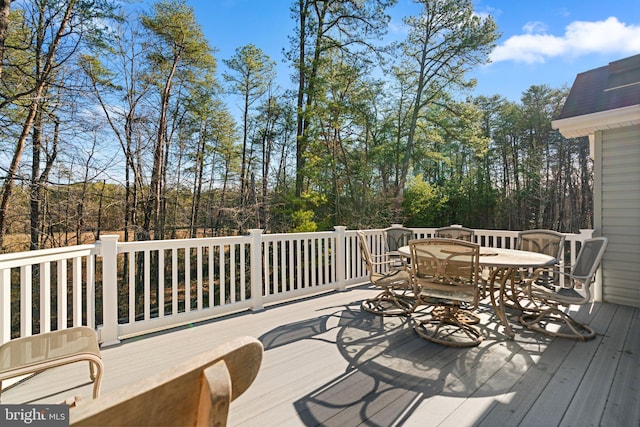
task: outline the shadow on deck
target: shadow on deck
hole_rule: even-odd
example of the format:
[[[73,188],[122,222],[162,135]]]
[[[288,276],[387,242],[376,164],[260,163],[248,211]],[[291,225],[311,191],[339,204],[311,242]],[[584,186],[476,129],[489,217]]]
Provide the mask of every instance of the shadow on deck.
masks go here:
[[[634,425],[640,424],[640,412],[627,406],[626,414],[620,414],[618,408],[632,403],[619,387],[636,387],[623,379],[631,375],[639,380],[640,351],[636,334],[629,334],[638,324],[638,310],[610,304],[583,306],[573,313],[576,318],[588,321],[601,333],[593,341],[583,342],[554,338],[532,332],[517,325],[516,312],[509,316],[517,333],[515,340],[507,339],[486,300],[479,309],[484,340],[480,346],[466,349],[448,348],[422,340],[414,333],[412,317],[381,317],[362,311],[358,303],[350,303],[330,314],[277,327],[259,337],[267,351],[303,340],[324,340],[334,344],[347,365],[346,369],[292,402],[301,424],[306,426],[395,425],[528,425],[618,425],[622,417]],[[336,338],[326,338],[332,330]]]

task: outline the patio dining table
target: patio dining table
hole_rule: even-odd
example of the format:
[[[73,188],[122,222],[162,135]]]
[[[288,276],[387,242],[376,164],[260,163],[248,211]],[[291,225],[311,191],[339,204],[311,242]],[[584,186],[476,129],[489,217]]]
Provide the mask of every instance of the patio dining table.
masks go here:
[[[496,314],[502,323],[504,328],[505,334],[512,339],[515,335],[510,326],[506,316],[505,305],[505,300],[509,298],[507,292],[507,281],[515,279],[515,273],[521,269],[529,269],[543,267],[553,266],[557,261],[554,257],[544,254],[533,252],[513,249],[484,247],[480,247],[479,264],[481,268],[488,268],[490,272],[488,279],[488,284],[491,303]],[[402,255],[410,259],[411,257],[409,246],[403,246],[397,251]],[[496,289],[498,290],[498,294],[497,299],[495,293]],[[496,288],[498,281],[499,288]]]

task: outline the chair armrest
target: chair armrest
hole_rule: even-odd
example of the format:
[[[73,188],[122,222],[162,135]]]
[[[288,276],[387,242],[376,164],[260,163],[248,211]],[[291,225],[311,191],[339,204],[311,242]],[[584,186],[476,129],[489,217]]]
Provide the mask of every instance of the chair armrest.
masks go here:
[[[402,260],[400,265],[397,261],[398,260],[387,260],[389,261],[373,262],[372,263],[373,267],[378,266],[387,266],[397,268],[409,269],[409,267],[406,262],[406,261]]]

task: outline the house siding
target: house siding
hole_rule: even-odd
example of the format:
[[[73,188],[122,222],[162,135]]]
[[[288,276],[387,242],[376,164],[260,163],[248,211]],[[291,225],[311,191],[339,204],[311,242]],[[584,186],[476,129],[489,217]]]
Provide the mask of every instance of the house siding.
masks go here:
[[[609,245],[602,262],[601,277],[603,301],[631,306],[640,307],[640,125],[601,131],[596,134],[596,156],[596,164],[600,159],[600,177],[595,182],[595,189],[596,228],[600,230],[601,235],[609,238]]]

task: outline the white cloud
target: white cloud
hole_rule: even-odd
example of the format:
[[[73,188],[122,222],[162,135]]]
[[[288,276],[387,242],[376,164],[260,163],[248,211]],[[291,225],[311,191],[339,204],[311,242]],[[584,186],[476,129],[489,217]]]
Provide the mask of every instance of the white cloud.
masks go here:
[[[524,34],[510,37],[502,44],[496,47],[491,55],[492,62],[511,61],[530,63],[544,63],[546,59],[561,56],[575,57],[593,53],[640,53],[640,25],[628,25],[619,21],[616,17],[609,17],[607,20],[594,22],[576,21],[568,25],[563,36],[546,35],[544,26],[538,22],[527,23],[523,28]]]
[[[523,27],[523,31],[528,34],[539,33],[543,33],[547,31],[547,25],[542,22],[538,21],[533,21],[531,22],[527,22]]]

